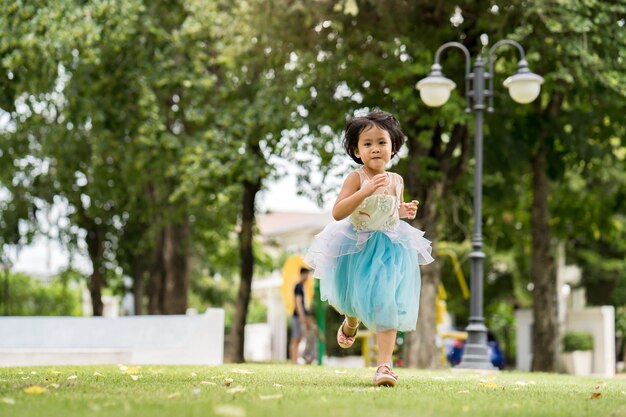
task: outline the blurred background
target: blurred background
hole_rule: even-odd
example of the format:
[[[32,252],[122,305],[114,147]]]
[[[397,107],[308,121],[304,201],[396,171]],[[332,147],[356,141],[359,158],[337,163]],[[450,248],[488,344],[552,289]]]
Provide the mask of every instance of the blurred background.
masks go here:
[[[185,314],[223,307],[226,360],[243,362],[247,324],[268,324],[256,337],[270,342],[270,353],[249,352],[249,360],[285,360],[288,315],[280,289],[285,279],[282,269],[291,256],[303,255],[311,238],[331,220],[329,213],[345,174],[355,167],[341,149],[341,134],[347,118],[377,107],[396,115],[408,140],[390,168],[405,177],[405,199],[419,199],[421,208],[412,224],[424,230],[435,248],[437,262],[423,271],[422,309],[417,331],[402,337],[397,360],[408,366],[430,367],[449,366],[445,357],[462,341],[462,332],[470,316],[465,277],[469,277],[473,210],[474,120],[465,110],[465,63],[459,51],[442,55],[443,72],[458,85],[445,107],[429,108],[420,99],[414,84],[429,73],[436,49],[447,41],[459,41],[477,57],[502,38],[514,39],[524,46],[529,67],[545,79],[538,100],[523,106],[511,100],[501,82],[518,68],[515,48],[500,48],[493,61],[495,112],[486,115],[484,128],[483,225],[485,260],[484,303],[486,323],[498,345],[504,366],[556,371],[554,350],[536,347],[554,345],[558,355],[575,312],[600,311],[613,368],[624,362],[626,327],[626,64],[626,2],[498,1],[249,0],[245,1],[58,1],[4,2],[0,15],[0,277],[0,313],[6,316],[108,316]],[[310,301],[327,340],[333,340],[340,317],[313,297]],[[532,326],[525,312],[549,321],[549,326]],[[348,354],[367,356],[360,341]],[[328,344],[326,356],[346,355]],[[547,355],[547,360],[529,362],[533,345],[535,358]],[[525,360],[520,364],[520,342]]]

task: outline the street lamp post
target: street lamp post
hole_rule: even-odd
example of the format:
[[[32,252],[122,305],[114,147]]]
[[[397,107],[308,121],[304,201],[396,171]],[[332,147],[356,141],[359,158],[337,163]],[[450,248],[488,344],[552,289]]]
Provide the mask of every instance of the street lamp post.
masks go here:
[[[475,60],[473,72],[470,72],[471,57],[469,51],[463,44],[456,42],[444,43],[437,51],[429,76],[419,81],[416,86],[424,103],[432,107],[442,106],[448,99],[455,86],[454,82],[444,76],[439,62],[441,53],[449,47],[455,47],[462,50],[466,58],[465,85],[466,105],[465,112],[474,112],[475,124],[475,161],[473,190],[474,194],[474,232],[472,237],[471,268],[471,291],[469,324],[467,328],[468,336],[463,355],[459,368],[478,369],[492,369],[487,343],[487,328],[484,323],[483,310],[483,291],[484,259],[482,231],[482,182],[483,160],[483,125],[486,96],[489,101],[487,112],[493,112],[493,52],[501,45],[512,45],[518,49],[520,56],[517,73],[504,81],[503,85],[507,88],[512,99],[519,103],[530,103],[538,97],[543,78],[529,71],[524,52],[520,44],[512,40],[505,39],[496,43],[490,48],[487,61],[488,72],[485,72],[485,63],[482,56],[478,55]],[[489,86],[485,86],[487,80]]]

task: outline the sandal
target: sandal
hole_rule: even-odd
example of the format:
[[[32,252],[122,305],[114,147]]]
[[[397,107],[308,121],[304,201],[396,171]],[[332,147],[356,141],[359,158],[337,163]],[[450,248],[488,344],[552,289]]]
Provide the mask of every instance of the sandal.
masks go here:
[[[340,347],[345,349],[350,348],[353,344],[355,340],[358,333],[358,328],[360,321],[354,328],[356,333],[352,336],[347,336],[343,331],[343,327],[344,325],[351,329],[354,327],[348,325],[347,320],[345,318],[338,330],[337,335],[337,342]]]
[[[396,387],[398,381],[398,377],[392,370],[390,366],[386,364],[383,364],[378,366],[374,375],[373,381],[376,386]]]

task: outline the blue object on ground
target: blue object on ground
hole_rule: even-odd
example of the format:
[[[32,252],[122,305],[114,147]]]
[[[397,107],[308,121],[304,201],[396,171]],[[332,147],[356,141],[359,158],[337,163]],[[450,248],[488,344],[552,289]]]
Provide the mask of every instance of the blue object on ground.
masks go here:
[[[489,334],[487,344],[492,364],[499,369],[505,369],[505,360],[504,355],[497,341],[491,334]],[[465,341],[455,338],[447,354],[448,362],[453,366],[458,365],[461,361],[464,349]]]

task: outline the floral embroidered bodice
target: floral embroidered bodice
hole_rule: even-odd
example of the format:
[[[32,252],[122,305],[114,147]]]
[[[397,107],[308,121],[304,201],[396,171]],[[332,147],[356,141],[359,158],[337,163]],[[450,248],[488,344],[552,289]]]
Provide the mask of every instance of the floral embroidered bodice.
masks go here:
[[[390,231],[395,230],[399,223],[399,215],[398,210],[400,202],[400,194],[402,191],[402,179],[398,174],[387,172],[389,178],[387,186],[379,188],[375,193],[365,199],[355,210],[350,216],[349,220],[357,231],[378,231],[376,230]],[[361,168],[356,171],[359,175],[361,182],[361,187],[370,180],[367,174]]]

